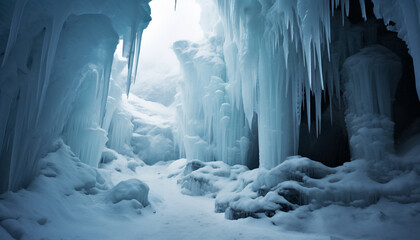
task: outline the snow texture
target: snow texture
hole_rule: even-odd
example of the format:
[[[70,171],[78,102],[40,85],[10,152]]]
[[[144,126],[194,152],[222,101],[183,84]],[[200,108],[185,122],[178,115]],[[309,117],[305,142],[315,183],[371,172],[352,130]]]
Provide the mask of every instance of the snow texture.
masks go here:
[[[297,156],[290,158],[271,170],[260,169],[248,170],[242,167],[235,166],[231,167],[221,162],[204,163],[197,160],[189,161],[177,172],[181,178],[177,181],[183,189],[183,194],[194,195],[203,195],[215,198],[215,212],[220,213],[224,212],[227,219],[255,218],[269,219],[273,224],[304,232],[335,234],[340,239],[392,239],[402,237],[411,239],[418,234],[417,226],[419,219],[419,190],[420,176],[418,170],[419,154],[419,146],[411,146],[410,150],[403,155],[393,156],[393,166],[398,165],[398,170],[383,172],[380,179],[372,175],[370,160],[361,159],[352,161],[336,168],[330,168],[306,158]],[[396,223],[393,219],[401,219],[405,222]],[[354,231],[344,226],[351,226]]]

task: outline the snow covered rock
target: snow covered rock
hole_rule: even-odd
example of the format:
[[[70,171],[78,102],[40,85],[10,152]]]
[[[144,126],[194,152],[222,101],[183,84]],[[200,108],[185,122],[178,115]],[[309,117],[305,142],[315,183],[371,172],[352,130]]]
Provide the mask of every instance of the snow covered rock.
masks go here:
[[[117,153],[113,150],[108,148],[104,148],[103,152],[102,150],[101,163],[109,163],[118,158]]]
[[[130,180],[123,181],[119,183],[108,192],[108,197],[112,202],[113,204],[118,203],[124,200],[136,200],[144,206],[142,207],[148,206],[149,204],[148,197],[149,189],[148,185],[141,181],[137,179],[128,179]]]
[[[215,197],[219,191],[225,187],[225,185],[232,181],[236,181],[236,179],[239,174],[248,170],[248,168],[244,166],[240,165],[230,166],[220,161],[214,162],[204,162],[197,160],[191,160],[193,161],[188,161],[184,168],[183,172],[183,176],[178,180],[178,184],[180,184],[184,194],[196,196],[209,195],[207,196]]]
[[[271,217],[280,212],[286,212],[306,206],[316,209],[332,205],[361,208],[375,204],[382,198],[389,199],[402,203],[418,201],[418,183],[420,183],[420,175],[411,164],[400,165],[399,169],[406,169],[383,172],[384,179],[389,179],[385,182],[371,177],[369,160],[356,160],[346,163],[342,167],[330,168],[309,159],[300,157],[292,157],[271,170],[260,169],[241,173],[236,181],[232,181],[220,188],[215,201],[215,212],[225,212],[225,217],[229,219],[235,219],[249,217],[258,217],[262,214]]]

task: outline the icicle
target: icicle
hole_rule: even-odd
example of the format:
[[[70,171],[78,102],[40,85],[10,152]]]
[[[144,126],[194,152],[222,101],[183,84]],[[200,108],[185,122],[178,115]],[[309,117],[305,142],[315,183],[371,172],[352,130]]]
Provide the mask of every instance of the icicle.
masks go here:
[[[365,0],[359,0],[361,9],[362,15],[365,21],[367,21],[366,9],[365,4]]]
[[[143,31],[143,27],[137,34],[137,38],[136,42],[137,44],[135,56],[136,56],[135,59],[136,59],[135,62],[134,79],[134,83],[136,81],[138,70],[139,57],[140,57],[141,46]]]
[[[131,32],[130,45],[128,59],[128,67],[126,92],[127,98],[128,98],[130,90],[132,79],[133,64],[134,60],[135,51],[136,31],[137,27],[136,29],[137,24],[135,22],[131,27]]]
[[[106,63],[105,62],[104,74],[103,81],[104,79],[103,86],[104,86],[102,96],[101,102],[100,119],[100,126],[103,128],[104,121],[106,110],[107,101],[108,97],[110,81],[111,72],[113,61],[113,54],[110,54]]]
[[[28,0],[17,0],[14,9],[11,25],[10,29],[6,48],[2,64],[1,66],[4,67],[9,55],[15,44],[19,30],[23,13],[25,9],[26,3],[27,5]]]
[[[341,10],[342,24],[344,27],[345,19],[345,6],[343,1],[345,0],[342,0],[341,5]]]
[[[63,6],[65,12],[57,12],[53,20],[52,29],[50,33],[47,50],[46,48],[45,52],[46,56],[45,57],[45,66],[41,65],[40,73],[43,72],[43,80],[40,75],[39,80],[41,84],[42,88],[41,89],[41,93],[39,101],[39,109],[36,118],[36,125],[38,125],[39,118],[43,108],[46,95],[46,92],[50,82],[50,77],[59,40],[62,28],[64,23],[67,18],[70,11],[67,6]],[[43,55],[44,53],[44,47],[43,49]]]

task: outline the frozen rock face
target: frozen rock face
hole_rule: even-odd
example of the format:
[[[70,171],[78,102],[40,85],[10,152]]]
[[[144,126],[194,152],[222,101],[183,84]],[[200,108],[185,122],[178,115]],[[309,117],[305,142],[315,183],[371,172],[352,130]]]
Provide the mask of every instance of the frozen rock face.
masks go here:
[[[0,2],[1,15],[0,36],[1,65],[0,74],[0,157],[0,192],[7,190],[15,190],[28,184],[38,168],[37,162],[40,157],[52,150],[52,142],[61,135],[67,143],[82,161],[96,167],[101,157],[101,152],[107,141],[107,129],[103,125],[109,89],[109,83],[114,51],[120,37],[124,40],[123,56],[128,58],[127,91],[131,81],[135,76],[142,31],[150,20],[150,9],[147,0],[136,1],[130,0],[122,4],[118,1],[111,0],[101,1],[32,1],[20,0]]]
[[[124,200],[136,200],[143,205],[143,207],[149,205],[148,196],[149,189],[148,185],[137,179],[132,179],[124,181],[123,181],[119,183],[109,191],[108,196],[109,198],[114,204]]]

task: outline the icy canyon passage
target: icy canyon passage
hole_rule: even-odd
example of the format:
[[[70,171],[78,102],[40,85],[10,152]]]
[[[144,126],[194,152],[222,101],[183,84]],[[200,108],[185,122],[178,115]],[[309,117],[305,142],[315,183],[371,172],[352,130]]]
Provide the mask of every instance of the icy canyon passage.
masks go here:
[[[420,0],[65,0],[0,0],[0,239],[138,239],[142,240],[183,239],[388,240],[420,240]]]

